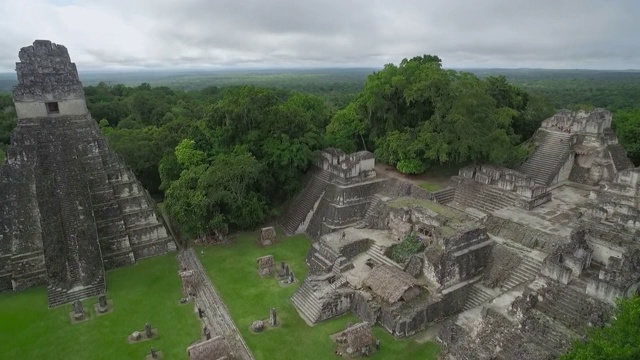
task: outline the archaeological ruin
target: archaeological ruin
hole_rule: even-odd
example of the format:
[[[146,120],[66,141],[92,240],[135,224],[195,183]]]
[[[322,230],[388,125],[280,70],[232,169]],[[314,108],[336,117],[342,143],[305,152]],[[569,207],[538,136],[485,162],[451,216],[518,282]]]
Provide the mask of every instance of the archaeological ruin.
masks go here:
[[[134,264],[137,260],[162,254],[175,250],[175,243],[155,208],[155,203],[120,157],[111,150],[87,108],[78,72],[65,47],[43,40],[37,40],[32,45],[21,49],[16,67],[18,84],[12,93],[19,122],[12,134],[11,144],[6,150],[6,164],[0,166],[0,291],[12,290],[16,291],[39,285],[47,285],[48,305],[55,306],[102,294],[106,291],[105,270]]]
[[[280,221],[287,234],[306,232],[314,241],[306,259],[310,273],[290,299],[309,326],[350,311],[370,325],[378,323],[396,337],[406,337],[434,325],[439,326],[437,340],[443,346],[443,359],[552,359],[568,349],[572,340],[582,338],[589,328],[605,326],[617,298],[637,293],[640,280],[640,254],[639,250],[640,208],[638,198],[640,168],[634,168],[611,128],[612,114],[602,108],[589,112],[561,111],[544,121],[531,140],[533,153],[517,170],[483,164],[461,168],[444,189],[432,193],[404,180],[377,176],[374,155],[368,152],[350,154],[331,148],[318,155],[305,186]]]

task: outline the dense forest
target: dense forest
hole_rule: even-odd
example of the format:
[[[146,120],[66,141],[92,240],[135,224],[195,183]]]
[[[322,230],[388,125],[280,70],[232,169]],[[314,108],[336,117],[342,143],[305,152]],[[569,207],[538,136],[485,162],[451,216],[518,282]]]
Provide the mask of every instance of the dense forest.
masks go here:
[[[438,57],[426,55],[391,64],[366,76],[363,69],[347,70],[237,73],[210,77],[194,75],[155,79],[155,86],[145,83],[135,86],[102,82],[84,87],[88,106],[110,143],[154,196],[163,199],[165,207],[180,225],[185,234],[194,237],[212,231],[224,232],[252,228],[277,215],[281,207],[298,189],[315,151],[328,146],[337,146],[348,152],[365,149],[375,152],[379,159],[405,173],[421,173],[434,167],[479,162],[515,165],[528,155],[527,141],[542,121],[560,107],[579,108],[604,106],[615,112],[615,124],[619,138],[636,163],[640,158],[640,107],[636,82],[620,77],[568,71],[535,77],[522,70],[504,73],[488,70],[469,72],[444,69]],[[0,151],[9,141],[9,135],[16,122],[10,94],[0,94]]]

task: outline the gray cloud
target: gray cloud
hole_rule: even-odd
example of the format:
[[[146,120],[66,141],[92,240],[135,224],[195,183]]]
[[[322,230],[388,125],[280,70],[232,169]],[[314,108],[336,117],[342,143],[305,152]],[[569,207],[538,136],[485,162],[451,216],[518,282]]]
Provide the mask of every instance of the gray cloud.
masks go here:
[[[439,55],[448,67],[635,68],[640,64],[640,42],[637,38],[637,20],[640,16],[640,3],[636,0],[485,0],[481,1],[409,0],[394,2],[382,0],[115,0],[2,0],[0,4],[0,14],[4,14],[0,29],[0,71],[12,71],[20,47],[28,45],[35,39],[48,39],[67,46],[80,69],[129,67],[284,66],[377,66],[422,54]]]

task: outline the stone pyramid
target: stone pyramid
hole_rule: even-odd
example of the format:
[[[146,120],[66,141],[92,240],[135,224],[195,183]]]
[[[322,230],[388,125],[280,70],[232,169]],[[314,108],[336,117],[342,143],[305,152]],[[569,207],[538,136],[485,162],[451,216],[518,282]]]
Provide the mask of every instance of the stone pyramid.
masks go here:
[[[156,212],[154,202],[120,157],[111,150],[86,106],[82,85],[66,48],[44,40],[36,40],[32,46],[21,48],[16,69],[19,83],[12,92],[19,122],[12,135],[11,145],[6,149],[7,163],[0,166],[0,291],[17,290],[46,284],[49,306],[56,306],[106,292],[105,270],[133,264],[139,259],[155,256],[175,250],[175,244],[161,218]]]

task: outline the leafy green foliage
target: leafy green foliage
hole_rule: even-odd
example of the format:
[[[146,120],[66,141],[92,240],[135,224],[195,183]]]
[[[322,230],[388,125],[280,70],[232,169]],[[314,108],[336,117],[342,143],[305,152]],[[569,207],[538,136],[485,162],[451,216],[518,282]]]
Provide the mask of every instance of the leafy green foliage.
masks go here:
[[[312,95],[300,94],[284,95],[277,91],[246,86],[227,90],[217,102],[209,107],[203,118],[188,122],[180,121],[180,115],[159,129],[158,133],[171,138],[163,147],[174,146],[174,151],[165,153],[159,163],[159,176],[161,180],[161,188],[166,190],[165,206],[168,212],[178,220],[187,236],[197,236],[209,230],[226,232],[231,230],[252,228],[262,223],[279,204],[293,194],[300,184],[302,175],[309,165],[315,151],[323,147],[321,131],[328,122],[330,115],[324,103]],[[169,132],[167,128],[174,128],[174,122],[178,122],[185,127],[176,126],[175,130],[184,134],[182,139]]]
[[[533,134],[543,119],[549,115],[549,109],[538,97],[531,101],[528,93],[508,83],[505,77],[497,76],[482,80],[470,73],[442,69],[440,60],[437,56],[426,55],[403,60],[398,66],[391,64],[386,65],[383,70],[370,75],[360,96],[346,108],[336,114],[327,128],[327,143],[351,150],[361,149],[369,144],[380,160],[395,166],[401,172],[409,174],[419,174],[432,167],[444,164],[459,164],[473,162],[489,162],[500,165],[511,165],[523,160],[517,144]]]
[[[412,255],[417,253],[425,247],[415,234],[410,234],[403,239],[400,243],[392,245],[387,252],[387,256],[396,262],[400,264],[404,263]]]
[[[631,360],[640,359],[640,323],[640,299],[637,295],[631,298],[623,298],[619,300],[618,305],[615,311],[615,315],[611,325],[603,328],[595,329],[590,333],[586,342],[579,341],[575,342],[572,349],[559,359],[564,360],[607,360],[611,359],[624,360]]]
[[[640,165],[640,107],[630,110],[621,110],[614,113],[614,128],[620,143],[624,147],[632,161],[637,165]]]
[[[367,130],[367,125],[362,117],[358,116],[355,103],[351,103],[345,108],[338,111],[332,118],[326,129],[325,138],[328,146],[339,148],[348,153],[355,152],[360,146],[364,147],[364,136]]]

